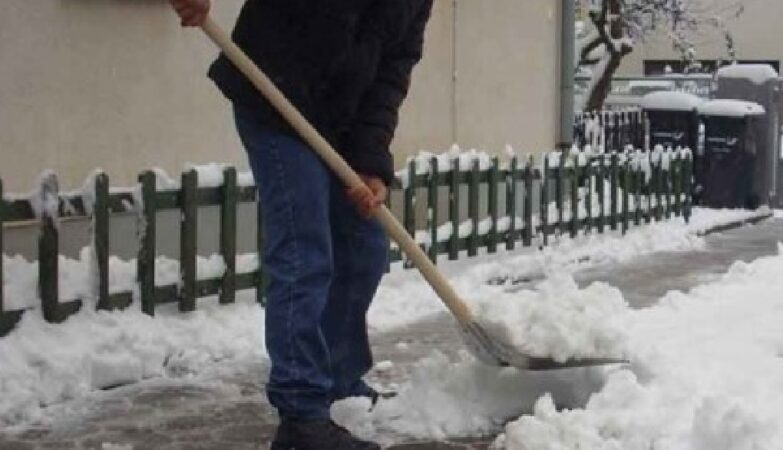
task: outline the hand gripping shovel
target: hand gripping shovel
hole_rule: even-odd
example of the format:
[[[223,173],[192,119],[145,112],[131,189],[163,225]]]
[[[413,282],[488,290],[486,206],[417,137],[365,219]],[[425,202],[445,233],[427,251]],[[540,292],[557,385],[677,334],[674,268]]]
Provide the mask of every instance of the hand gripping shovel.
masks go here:
[[[443,301],[460,325],[467,345],[485,363],[503,366],[512,366],[527,370],[540,370],[598,365],[623,362],[611,359],[584,359],[567,361],[561,364],[546,358],[536,358],[520,353],[510,346],[492,338],[475,319],[469,309],[415,241],[385,206],[381,206],[374,215],[389,235],[402,249]],[[226,56],[256,87],[347,186],[352,187],[364,184],[359,176],[291,103],[273,83],[211,18],[207,17],[202,26],[203,30],[214,43],[221,49]]]

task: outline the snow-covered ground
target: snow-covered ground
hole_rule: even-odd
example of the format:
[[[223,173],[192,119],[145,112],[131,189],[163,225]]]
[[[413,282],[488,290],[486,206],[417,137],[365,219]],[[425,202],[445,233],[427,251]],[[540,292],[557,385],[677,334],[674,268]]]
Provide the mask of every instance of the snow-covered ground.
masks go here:
[[[696,235],[706,227],[738,219],[738,212],[697,210],[691,226],[679,220],[633,229],[625,238],[618,234],[584,236],[574,240],[564,238],[541,252],[527,249],[444,264],[446,272],[475,311],[486,311],[481,320],[498,331],[513,330],[506,336],[532,354],[551,354],[560,357],[605,353],[623,354],[633,358],[635,371],[643,382],[656,379],[659,373],[680,372],[667,357],[664,344],[678,335],[652,312],[638,313],[627,309],[619,291],[601,283],[579,290],[568,273],[587,264],[617,261],[662,250],[699,250],[704,242]],[[29,311],[13,334],[0,340],[0,425],[25,423],[43,416],[46,406],[81,397],[94,390],[153,377],[195,375],[206,366],[225,359],[263,359],[263,310],[255,304],[253,292],[246,292],[234,306],[218,306],[213,299],[200,301],[198,312],[182,316],[171,307],[161,307],[155,319],[143,315],[136,307],[123,312],[92,312],[88,308],[59,326],[45,323],[37,310]],[[465,352],[457,362],[437,353],[417,363],[409,380],[400,387],[400,396],[377,407],[368,418],[365,406],[357,399],[336,407],[335,416],[366,435],[403,436],[437,438],[449,435],[471,435],[496,431],[503,421],[531,410],[536,400],[546,410],[541,395],[550,391],[560,406],[584,406],[590,393],[599,389],[605,374],[602,370],[570,370],[554,375],[521,374],[513,369],[495,369],[481,364]],[[414,271],[394,270],[385,280],[370,314],[370,325],[376,332],[410,324],[443,311],[441,303]],[[519,276],[542,276],[536,292],[504,293],[503,287],[486,281]],[[18,265],[16,275],[5,282],[34,285],[34,265]],[[70,280],[72,293],[89,292],[89,277],[65,273],[61,279]],[[734,270],[736,285],[736,299],[752,299],[738,292],[751,281],[754,270]],[[670,311],[674,320],[678,308],[684,310],[688,295],[649,311]],[[509,427],[508,442],[513,442],[517,426],[529,426],[523,421]],[[77,260],[62,266],[66,270],[85,271]],[[518,326],[524,317],[537,325],[533,327]],[[696,327],[683,326],[681,332],[698,332]],[[655,326],[661,326],[666,336],[656,335]],[[17,259],[6,258],[7,271]],[[645,346],[644,336],[657,338]],[[533,417],[546,427],[548,422],[538,416]],[[771,260],[783,267],[783,257]],[[609,374],[609,387],[617,376]],[[687,347],[680,341],[670,347]],[[205,270],[215,265],[205,261]],[[31,307],[31,301],[16,301]],[[771,310],[763,312],[772,321]],[[679,348],[680,353],[697,349]],[[731,310],[737,320],[744,317]],[[89,257],[80,263],[89,266]]]
[[[495,255],[484,254],[477,258],[466,258],[443,265],[443,269],[454,282],[458,292],[463,293],[468,301],[477,297],[488,281],[516,280],[520,279],[539,280],[553,273],[571,272],[590,266],[609,263],[620,263],[641,255],[667,251],[691,251],[703,249],[705,242],[700,234],[716,226],[743,220],[769,213],[768,211],[718,210],[695,208],[689,225],[680,218],[630,229],[624,237],[620,232],[595,233],[572,239],[566,236],[555,238],[544,249],[528,248],[508,252],[501,250]],[[421,278],[404,271],[393,271],[384,280],[369,312],[369,324],[375,331],[382,331],[402,326],[445,311],[442,304],[431,290],[422,288]],[[496,295],[494,291],[486,297],[492,299]]]
[[[438,353],[418,363],[411,379],[399,387],[400,396],[377,405],[369,414],[367,402],[356,398],[334,406],[334,416],[352,430],[368,438],[395,440],[395,436],[433,438],[490,433],[510,417],[521,416],[504,427],[505,433],[495,441],[495,448],[511,450],[648,450],[702,450],[779,449],[783,438],[783,320],[783,245],[778,256],[764,257],[750,264],[738,262],[718,281],[697,287],[688,293],[671,292],[656,306],[641,310],[628,309],[614,317],[628,336],[626,351],[632,365],[535,374],[483,366],[467,353],[455,362]]]
[[[605,387],[591,397],[585,408],[557,412],[550,397],[539,398],[532,416],[525,416],[506,427],[506,436],[498,440],[499,447],[520,450],[549,448],[556,449],[709,449],[713,450],[778,449],[783,441],[783,331],[780,325],[783,315],[783,246],[780,255],[761,259],[749,264],[737,262],[720,281],[698,287],[687,294],[675,292],[668,295],[656,306],[648,309],[628,312],[625,319],[633,367],[608,369]]]

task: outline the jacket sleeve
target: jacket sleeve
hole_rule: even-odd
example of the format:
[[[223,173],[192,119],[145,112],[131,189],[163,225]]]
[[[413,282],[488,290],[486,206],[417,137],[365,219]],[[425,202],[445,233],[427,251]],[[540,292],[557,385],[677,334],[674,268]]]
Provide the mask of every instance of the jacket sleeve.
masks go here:
[[[355,121],[352,125],[343,148],[348,162],[354,170],[362,174],[376,176],[382,179],[389,186],[394,178],[394,170],[393,159],[389,148],[399,121],[399,109],[409,90],[412,70],[422,57],[424,32],[431,13],[433,0],[424,0],[420,9],[411,23],[405,36],[401,41],[385,50],[381,56],[375,78],[365,91],[359,103]]]

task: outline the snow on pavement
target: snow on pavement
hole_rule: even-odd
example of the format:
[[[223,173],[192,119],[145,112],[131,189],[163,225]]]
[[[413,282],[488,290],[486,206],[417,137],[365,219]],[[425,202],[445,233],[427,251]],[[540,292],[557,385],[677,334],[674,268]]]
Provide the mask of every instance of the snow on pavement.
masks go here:
[[[441,268],[468,300],[475,297],[475,289],[481,289],[490,280],[542,279],[551,274],[569,272],[600,264],[619,263],[644,255],[667,251],[697,251],[705,248],[705,240],[698,235],[713,227],[770,213],[768,211],[720,210],[694,208],[690,223],[686,224],[682,217],[630,229],[626,235],[616,232],[596,233],[582,236],[572,239],[565,235],[558,238],[552,238],[550,245],[541,249],[529,248],[508,252],[501,250],[496,254],[450,262]],[[410,271],[394,271],[386,276],[369,311],[369,325],[376,331],[384,331],[400,327],[446,311],[442,303],[430,289],[424,288],[420,277]]]
[[[522,450],[547,448],[591,450],[684,449],[736,450],[743,449],[777,449],[783,440],[783,329],[780,325],[783,315],[783,247],[779,255],[760,259],[750,264],[737,262],[719,282],[700,286],[688,293],[671,292],[654,308],[629,312],[626,320],[630,348],[635,362],[633,368],[610,371],[604,388],[592,397],[585,408],[556,412],[550,398],[544,397],[537,402],[533,416],[524,417],[506,427],[506,436],[496,442],[501,449]]]
[[[46,323],[38,311],[26,313],[16,330],[0,341],[0,426],[29,422],[41,418],[44,407],[84,396],[95,390],[161,376],[196,374],[206,367],[224,359],[265,358],[263,331],[264,311],[256,305],[254,295],[248,295],[233,305],[219,306],[215,298],[202,302],[198,311],[186,315],[175,311],[176,305],[160,306],[154,319],[133,308],[120,312],[98,312],[85,310],[59,325]]]
[[[238,305],[218,307],[213,300],[200,300],[198,312],[184,315],[174,312],[175,304],[160,308],[157,318],[148,318],[135,307],[123,312],[94,312],[88,307],[61,325],[45,324],[38,309],[29,310],[16,330],[0,342],[0,424],[25,423],[40,417],[45,407],[83,396],[94,390],[148,378],[182,374],[198,374],[201,369],[222,359],[263,358],[263,311],[255,303],[252,291],[242,294]],[[489,326],[497,327],[505,316],[518,326],[521,317],[533,317],[534,327],[512,326],[508,338],[522,344],[532,354],[552,354],[561,359],[571,355],[625,354],[626,330],[617,324],[626,311],[620,294],[608,286],[598,284],[581,290],[568,278],[553,278],[543,283],[538,293],[502,294],[502,287],[487,285],[488,277],[534,269],[546,274],[564,272],[589,260],[607,262],[664,249],[693,250],[704,244],[695,235],[697,228],[675,221],[635,229],[624,238],[617,234],[565,239],[541,252],[526,250],[458,262],[446,271],[460,292],[470,294],[468,299],[475,311],[486,311]],[[403,418],[399,425],[400,434],[427,437],[441,434],[478,433],[497,427],[501,420],[523,413],[540,392],[528,389],[530,381],[519,381],[513,372],[484,367],[467,355],[455,365],[436,355],[420,363],[422,375],[409,381],[397,403],[410,410],[420,406],[418,423],[413,427]],[[412,323],[443,310],[440,302],[414,271],[395,271],[385,280],[370,315],[370,325],[377,331]],[[6,292],[34,293],[35,264],[4,257],[7,273],[18,272],[18,276],[6,278]],[[84,261],[63,263],[61,278],[70,293],[89,295],[90,282],[83,266],[89,266],[89,257],[83,257]],[[415,400],[429,390],[456,412],[437,418],[438,399],[423,407]],[[582,385],[567,375],[561,384],[566,398],[561,404],[572,404],[567,398],[584,396],[585,390],[569,387]],[[126,283],[131,262],[114,263],[115,282]],[[719,223],[735,213],[701,211],[705,222]],[[434,388],[425,374],[440,369],[443,373],[442,382]],[[37,298],[9,299],[9,303],[34,308]],[[377,409],[377,414],[395,415],[394,405]],[[209,263],[210,258],[202,266],[207,273],[221,265]],[[586,385],[594,386],[594,371],[589,371]],[[513,314],[503,314],[503,308],[512,308]],[[163,272],[177,273],[173,266]]]
[[[783,246],[778,256],[762,258],[752,263],[737,262],[719,281],[697,287],[688,293],[671,292],[656,306],[641,310],[627,309],[619,320],[628,338],[626,349],[633,365],[525,374],[512,368],[494,368],[482,365],[465,352],[456,362],[436,353],[418,363],[411,378],[399,387],[399,396],[381,403],[369,413],[366,401],[353,398],[333,406],[334,417],[357,434],[389,443],[404,437],[440,439],[446,436],[484,435],[503,428],[501,424],[514,417],[520,418],[505,426],[505,433],[494,442],[497,449],[518,450],[645,450],[653,448],[664,450],[776,450],[783,438],[783,330],[779,323],[783,317]]]

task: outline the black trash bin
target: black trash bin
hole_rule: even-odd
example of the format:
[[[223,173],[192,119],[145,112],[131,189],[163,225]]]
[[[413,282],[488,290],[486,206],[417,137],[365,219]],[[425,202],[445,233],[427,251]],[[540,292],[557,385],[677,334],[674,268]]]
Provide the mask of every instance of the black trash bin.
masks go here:
[[[736,100],[712,100],[699,106],[699,114],[705,126],[704,154],[695,181],[701,204],[714,208],[746,208],[753,209],[758,208],[762,195],[753,188],[756,169],[756,159],[759,153],[759,144],[752,130],[753,122],[764,116],[765,110],[760,104]]]
[[[649,123],[650,148],[660,145],[666,148],[690,148],[695,154],[698,146],[699,132],[698,107],[704,102],[699,97],[681,92],[670,92],[660,91],[645,95],[642,100],[642,106]]]

